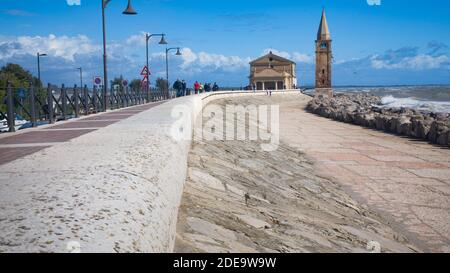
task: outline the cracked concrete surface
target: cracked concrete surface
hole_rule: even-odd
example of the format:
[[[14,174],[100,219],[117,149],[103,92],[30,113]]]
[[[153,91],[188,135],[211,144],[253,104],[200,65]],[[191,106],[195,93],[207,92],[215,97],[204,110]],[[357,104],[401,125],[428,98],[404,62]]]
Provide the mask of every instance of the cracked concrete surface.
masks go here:
[[[189,170],[179,215],[175,250],[181,252],[367,252],[366,246],[372,241],[378,242],[384,252],[411,252],[428,250],[413,233],[391,221],[386,211],[378,210],[375,204],[402,209],[402,205],[397,205],[397,199],[408,198],[408,191],[417,191],[414,182],[401,186],[386,188],[387,193],[372,194],[358,199],[354,191],[369,186],[361,186],[363,179],[371,179],[381,187],[386,178],[413,179],[415,174],[403,171],[401,162],[424,163],[415,161],[407,161],[403,158],[371,158],[369,154],[387,156],[394,150],[393,156],[398,156],[395,149],[386,148],[384,154],[374,143],[354,144],[369,137],[374,142],[398,137],[386,135],[371,136],[372,131],[366,131],[362,128],[340,128],[341,124],[306,113],[303,109],[309,98],[299,94],[282,96],[223,99],[214,103],[223,107],[227,104],[280,104],[280,129],[282,142],[278,150],[269,153],[261,151],[260,143],[249,141],[205,141],[198,139],[194,142],[189,159]],[[350,166],[343,173],[324,172],[324,167],[340,165]],[[441,192],[430,197],[440,197],[436,201],[448,206],[448,196]],[[434,219],[443,226],[448,226],[448,219],[444,217]],[[319,151],[329,157],[322,161],[315,157]],[[446,186],[440,182],[427,179],[424,183],[436,183]],[[433,149],[425,144],[421,148],[428,151]],[[356,179],[345,183],[346,176]],[[399,160],[398,168],[391,165]],[[353,144],[343,147],[344,142]],[[367,165],[367,171],[361,171]],[[411,202],[420,202],[417,198]],[[409,216],[415,215],[409,210]],[[399,138],[400,142],[408,142]]]

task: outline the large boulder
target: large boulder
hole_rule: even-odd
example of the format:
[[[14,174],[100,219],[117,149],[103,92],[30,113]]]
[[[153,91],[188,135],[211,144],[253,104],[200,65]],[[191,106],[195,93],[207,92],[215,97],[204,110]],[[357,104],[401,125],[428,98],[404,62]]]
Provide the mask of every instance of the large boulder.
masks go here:
[[[308,110],[319,115],[339,121],[355,124],[384,131],[426,140],[441,145],[449,145],[450,131],[450,118],[448,114],[429,113],[407,108],[385,108],[381,106],[381,98],[363,93],[339,94],[331,98],[327,97],[317,97],[309,102],[307,106]]]
[[[436,120],[432,123],[428,136],[428,140],[433,143],[441,145],[448,145],[448,136],[450,128],[450,121],[446,120],[447,121],[443,121],[441,118],[440,120]]]
[[[403,135],[407,135],[409,136],[411,134],[412,128],[411,118],[407,116],[403,115],[395,119],[395,132],[398,134]]]
[[[450,130],[447,126],[447,129],[442,131],[439,135],[436,140],[436,144],[443,146],[449,146],[450,144]]]
[[[432,125],[434,121],[434,119],[428,117],[422,120],[419,120],[417,126],[415,133],[416,131],[416,137],[422,139],[428,139],[428,135],[430,131]]]

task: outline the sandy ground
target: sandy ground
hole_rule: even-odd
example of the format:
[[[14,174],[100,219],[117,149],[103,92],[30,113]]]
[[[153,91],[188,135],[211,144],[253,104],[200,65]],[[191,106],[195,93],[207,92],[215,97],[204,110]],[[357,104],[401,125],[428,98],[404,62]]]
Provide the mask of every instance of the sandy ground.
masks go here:
[[[189,161],[189,171],[179,215],[175,252],[367,252],[368,246],[376,251],[379,245],[382,252],[407,252],[424,251],[421,247],[409,240],[404,230],[392,224],[385,218],[376,213],[362,202],[358,202],[345,191],[340,182],[321,171],[316,162],[300,147],[289,144],[293,135],[283,126],[286,120],[281,122],[281,144],[275,152],[263,152],[258,141],[208,141],[198,140],[194,142]],[[261,105],[280,104],[281,120],[288,114],[296,115],[300,112],[304,113],[303,107],[309,98],[301,95],[286,96],[237,98],[220,100],[213,103],[223,107],[228,104],[257,104]],[[297,128],[302,128],[302,122],[287,121]],[[238,120],[238,124],[243,124],[243,120]]]

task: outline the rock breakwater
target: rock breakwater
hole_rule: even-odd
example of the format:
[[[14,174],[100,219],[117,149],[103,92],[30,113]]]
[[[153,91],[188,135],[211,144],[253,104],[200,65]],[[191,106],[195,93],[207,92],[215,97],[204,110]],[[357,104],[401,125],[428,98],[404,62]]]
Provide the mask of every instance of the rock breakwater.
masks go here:
[[[381,98],[369,94],[358,93],[354,94],[337,94],[333,98],[325,97],[317,97],[310,101],[307,106],[307,110],[318,115],[335,120],[367,127],[375,129],[419,139],[426,140],[434,144],[445,146],[450,146],[450,115],[443,113],[437,113],[427,112],[406,108],[384,108],[381,104]]]

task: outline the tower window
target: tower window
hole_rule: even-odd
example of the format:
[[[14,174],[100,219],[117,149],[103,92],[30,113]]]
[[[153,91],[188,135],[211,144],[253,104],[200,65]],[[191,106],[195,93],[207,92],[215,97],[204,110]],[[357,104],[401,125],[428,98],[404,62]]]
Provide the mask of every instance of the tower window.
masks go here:
[[[325,69],[322,69],[322,74],[325,74]]]
[[[326,42],[322,42],[320,45],[321,50],[322,49],[326,49],[327,47],[327,43]]]

